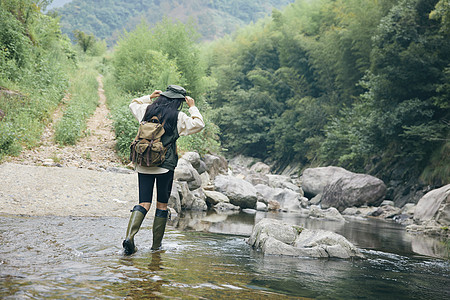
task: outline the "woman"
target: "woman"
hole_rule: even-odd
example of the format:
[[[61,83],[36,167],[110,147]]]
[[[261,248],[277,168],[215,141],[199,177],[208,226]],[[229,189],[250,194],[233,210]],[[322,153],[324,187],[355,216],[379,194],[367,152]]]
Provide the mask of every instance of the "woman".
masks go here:
[[[176,148],[176,141],[178,137],[192,134],[201,131],[205,126],[203,118],[195,104],[195,100],[186,95],[185,89],[176,85],[169,85],[166,91],[155,90],[152,94],[137,99],[133,99],[129,107],[133,114],[139,122],[144,121],[150,121],[153,116],[157,116],[161,123],[163,123],[165,132],[161,139],[162,143],[167,149],[166,158],[160,167],[149,167],[137,166],[139,194],[139,204],[133,207],[126,234],[126,238],[123,242],[124,254],[130,255],[137,251],[134,242],[134,236],[138,232],[143,220],[151,205],[152,200],[154,184],[156,180],[157,192],[157,201],[156,212],[153,227],[153,239],[152,250],[158,250],[161,246],[167,220],[170,215],[167,205],[172,187],[174,172],[178,159]],[[184,101],[189,107],[190,116],[180,111]],[[157,98],[156,100],[152,102],[153,98]]]

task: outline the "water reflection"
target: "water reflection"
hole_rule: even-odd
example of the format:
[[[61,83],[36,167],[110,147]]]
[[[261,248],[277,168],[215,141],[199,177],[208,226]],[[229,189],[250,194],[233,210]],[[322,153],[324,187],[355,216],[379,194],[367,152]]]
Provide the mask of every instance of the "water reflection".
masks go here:
[[[184,213],[177,219],[172,221],[171,225],[175,228],[181,230],[190,230],[214,233],[250,236],[254,224],[265,218],[277,219],[289,224],[301,225],[309,229],[321,229],[336,232],[344,236],[359,248],[370,249],[376,249],[380,251],[390,252],[404,255],[417,254],[435,257],[448,258],[450,254],[449,250],[444,241],[438,238],[421,235],[414,235],[406,232],[404,226],[393,222],[389,222],[376,219],[349,219],[345,222],[341,222],[307,218],[300,213],[264,212],[258,212],[255,214],[249,214],[242,212],[230,212],[226,213],[204,212],[189,211]]]
[[[216,215],[207,213],[189,213],[176,220],[169,227],[164,240],[164,252],[151,252],[151,220],[145,220],[142,229],[136,237],[138,253],[127,257],[122,255],[121,244],[128,219],[124,218],[23,217],[19,216],[0,216],[0,299],[45,298],[53,299],[74,298],[146,299],[172,298],[195,299],[201,298],[214,299],[311,299],[441,299],[450,298],[448,287],[450,275],[450,263],[444,260],[416,255],[420,251],[442,256],[442,250],[431,240],[407,234],[402,228],[390,223],[380,223],[375,220],[341,223],[307,219],[295,214],[273,214],[269,213]],[[276,218],[313,228],[320,228],[337,231],[359,245],[367,258],[363,260],[303,259],[289,257],[263,256],[245,243],[245,238],[254,222],[264,217]]]

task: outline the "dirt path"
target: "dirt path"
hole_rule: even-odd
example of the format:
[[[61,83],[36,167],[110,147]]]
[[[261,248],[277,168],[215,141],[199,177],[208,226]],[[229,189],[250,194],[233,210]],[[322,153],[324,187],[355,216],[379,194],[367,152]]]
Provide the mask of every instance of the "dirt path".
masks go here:
[[[60,146],[54,142],[54,125],[62,117],[65,106],[70,100],[70,95],[66,96],[59,107],[55,111],[51,122],[44,131],[39,146],[30,150],[24,150],[19,157],[11,157],[0,165],[0,214],[29,215],[41,216],[45,215],[68,216],[114,216],[129,217],[129,211],[137,202],[137,177],[134,171],[125,168],[121,163],[114,150],[115,144],[115,136],[112,126],[112,122],[108,117],[109,111],[106,105],[106,98],[103,91],[102,76],[97,77],[99,84],[98,92],[99,98],[99,104],[93,116],[87,121],[87,130],[90,134],[83,138],[74,146]]]
[[[106,99],[103,88],[102,78],[101,74],[97,79],[99,86],[98,90],[99,100],[99,105],[91,118],[87,121],[87,136],[78,141],[76,145],[72,146],[63,146],[59,145],[54,142],[54,126],[62,117],[65,105],[70,99],[70,95],[66,95],[61,104],[55,111],[52,117],[52,122],[45,129],[41,139],[39,147],[29,150],[24,150],[20,156],[7,159],[10,162],[27,165],[44,166],[74,167],[100,171],[124,167],[115,152],[115,136],[112,124],[112,120],[108,118],[109,110],[106,105]]]

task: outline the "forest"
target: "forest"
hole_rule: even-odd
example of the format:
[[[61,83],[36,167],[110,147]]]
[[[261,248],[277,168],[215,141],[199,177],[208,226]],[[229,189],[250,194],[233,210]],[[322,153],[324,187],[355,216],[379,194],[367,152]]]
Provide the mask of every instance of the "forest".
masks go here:
[[[413,202],[417,190],[450,183],[450,0],[326,0],[316,1],[298,0],[284,8],[274,9],[270,15],[256,21],[258,14],[250,16],[249,10],[239,10],[247,19],[255,22],[221,38],[203,42],[200,23],[175,21],[166,16],[154,21],[140,18],[136,27],[120,34],[112,50],[107,52],[104,40],[112,31],[100,28],[90,31],[80,25],[79,38],[72,45],[68,36],[62,33],[63,19],[53,13],[43,14],[40,9],[50,1],[2,0],[0,7],[0,87],[21,92],[0,98],[0,109],[7,113],[0,122],[0,156],[17,152],[21,146],[29,146],[37,141],[29,135],[48,122],[48,115],[61,99],[69,84],[70,70],[79,68],[88,55],[99,57],[95,68],[105,76],[105,89],[115,124],[119,153],[125,158],[135,125],[127,107],[130,98],[164,88],[168,83],[184,85],[205,113],[207,126],[203,134],[180,142],[181,149],[195,149],[201,153],[221,152],[229,157],[242,154],[270,162],[278,172],[293,164],[300,170],[310,166],[341,166],[353,171],[372,174],[384,180],[389,187],[388,198],[398,199],[397,204]],[[223,5],[223,9],[232,12],[243,1],[208,1],[210,7]],[[94,42],[81,49],[88,37]],[[123,10],[124,20],[133,12]],[[82,2],[75,0],[70,5]]]
[[[411,194],[424,185],[441,185],[450,182],[449,95],[450,70],[449,1],[411,0],[387,0],[309,1],[299,0],[282,11],[274,10],[271,17],[241,30],[232,37],[216,41],[209,46],[207,72],[217,83],[207,97],[215,115],[214,122],[220,127],[223,146],[231,153],[238,153],[273,161],[280,170],[293,163],[305,166],[338,165],[357,172],[370,173],[383,179],[391,187],[387,197],[396,198]]]
[[[85,0],[74,0],[63,7],[54,10],[61,18],[62,32],[68,34],[72,39],[72,31],[79,30],[92,34],[101,39],[105,39],[110,46],[118,40],[124,29],[129,31],[134,29],[143,19],[153,26],[161,21],[165,15],[174,19],[193,23],[202,40],[212,40],[234,31],[238,28],[268,15],[273,7],[280,8],[294,1],[292,0],[268,0],[264,1],[256,0],[175,0],[163,1],[157,0],[137,1],[115,0],[89,1]]]

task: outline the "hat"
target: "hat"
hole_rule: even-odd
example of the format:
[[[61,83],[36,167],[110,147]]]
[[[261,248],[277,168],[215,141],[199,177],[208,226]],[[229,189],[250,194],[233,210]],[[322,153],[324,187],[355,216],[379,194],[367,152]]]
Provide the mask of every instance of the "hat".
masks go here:
[[[169,85],[166,91],[160,94],[168,98],[180,98],[184,99],[186,96],[186,91],[183,87],[176,85]]]

